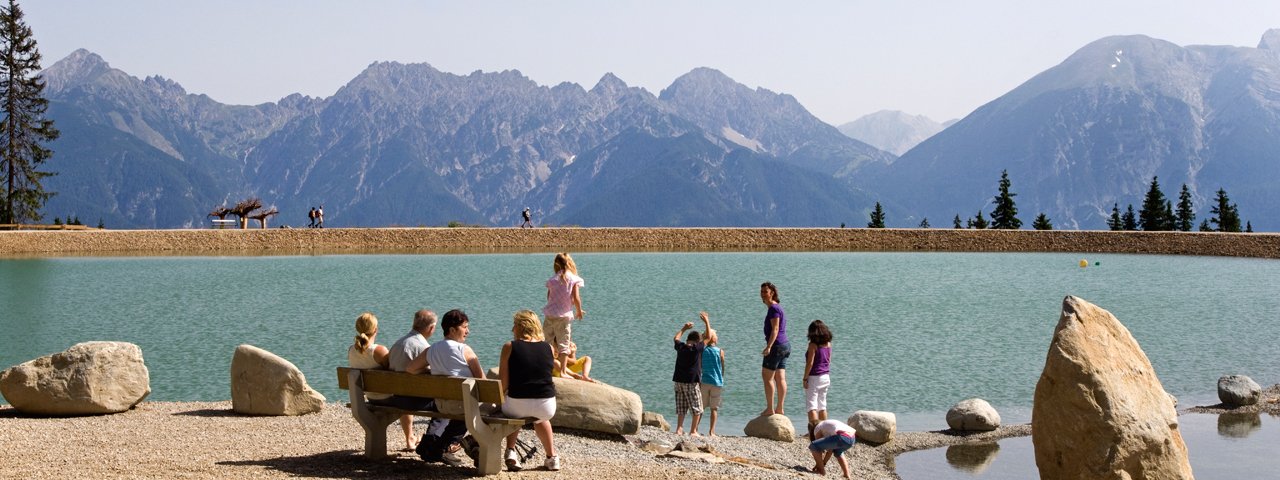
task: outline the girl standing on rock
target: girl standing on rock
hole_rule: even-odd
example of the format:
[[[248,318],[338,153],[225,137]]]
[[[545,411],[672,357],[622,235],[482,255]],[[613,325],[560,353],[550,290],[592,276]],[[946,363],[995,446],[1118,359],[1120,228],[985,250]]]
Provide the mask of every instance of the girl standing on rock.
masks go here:
[[[810,440],[814,439],[814,428],[820,422],[827,419],[827,395],[830,384],[830,365],[831,343],[833,336],[828,327],[820,320],[815,320],[808,327],[808,335],[809,344],[806,353],[806,359],[803,379],[806,401],[808,420],[808,432]]]
[[[545,320],[543,328],[546,342],[551,345],[556,355],[556,367],[561,373],[561,377],[580,378],[566,367],[571,347],[571,321],[581,319],[585,316],[580,295],[580,288],[585,285],[584,281],[577,273],[577,266],[568,253],[558,253],[553,262],[554,275],[545,284],[547,291],[547,302],[543,309]]]
[[[769,282],[764,282],[760,288],[760,296],[767,309],[764,325],[765,347],[762,353],[763,359],[761,372],[766,400],[766,407],[759,416],[766,416],[775,414],[784,415],[784,403],[787,390],[785,376],[785,362],[790,354],[790,347],[786,332],[786,318],[782,308],[776,286]]]

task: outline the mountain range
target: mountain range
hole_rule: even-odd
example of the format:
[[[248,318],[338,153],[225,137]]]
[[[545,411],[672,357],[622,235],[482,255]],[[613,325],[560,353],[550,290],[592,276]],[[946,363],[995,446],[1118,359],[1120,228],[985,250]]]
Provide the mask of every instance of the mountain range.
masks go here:
[[[881,110],[838,126],[838,130],[848,136],[898,156],[902,155],[920,143],[958,121],[957,119],[941,123],[922,115],[912,115],[904,112],[892,110]]]
[[[1001,170],[1008,170],[1024,224],[1042,211],[1060,228],[1101,228],[1113,205],[1140,204],[1153,175],[1173,198],[1182,182],[1192,190],[1200,218],[1208,218],[1207,200],[1224,187],[1256,230],[1280,225],[1280,199],[1269,185],[1280,166],[1280,31],[1272,30],[1256,48],[1175,45],[1143,36],[1108,37],[1097,41],[898,156],[849,137],[813,116],[790,95],[749,88],[710,68],[698,68],[678,78],[656,95],[607,73],[589,90],[571,82],[543,87],[514,70],[456,75],[423,64],[373,63],[329,98],[292,96],[255,106],[224,105],[161,77],[138,78],[113,68],[91,51],[78,50],[44,70],[51,117],[62,132],[47,168],[60,174],[45,181],[55,193],[43,212],[116,228],[203,227],[212,208],[255,196],[283,212],[272,224],[302,225],[309,207],[324,205],[327,226],[441,225],[450,222],[511,227],[528,206],[539,224],[659,226],[862,226],[876,201],[884,206],[889,226],[913,227],[926,217],[936,227],[990,208]]]

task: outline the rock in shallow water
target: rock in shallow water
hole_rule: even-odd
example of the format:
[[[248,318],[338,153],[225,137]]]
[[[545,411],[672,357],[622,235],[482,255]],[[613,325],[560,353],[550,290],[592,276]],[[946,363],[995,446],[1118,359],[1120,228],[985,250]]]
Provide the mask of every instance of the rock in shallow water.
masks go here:
[[[1032,417],[1032,439],[1040,477],[1047,479],[1127,479],[1136,478],[1193,479],[1186,446],[1179,432],[1177,415],[1170,397],[1164,390],[1147,357],[1131,334],[1111,313],[1077,297],[1067,296],[1063,302],[1061,315],[1050,346],[1044,369],[1035,389]]]
[[[1254,405],[1261,399],[1262,387],[1249,377],[1242,375],[1230,375],[1219,378],[1217,386],[1219,399],[1224,404],[1234,406],[1241,406]]]

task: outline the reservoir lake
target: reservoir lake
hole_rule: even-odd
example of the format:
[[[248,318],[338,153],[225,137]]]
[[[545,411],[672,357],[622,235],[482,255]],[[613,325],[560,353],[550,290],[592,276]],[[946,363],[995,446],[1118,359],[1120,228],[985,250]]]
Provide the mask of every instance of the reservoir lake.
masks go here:
[[[698,322],[698,311],[708,311],[726,355],[726,386],[718,433],[740,436],[744,424],[764,407],[760,375],[764,307],[757,292],[762,281],[778,285],[794,353],[787,362],[789,393],[785,409],[802,432],[805,421],[801,377],[807,324],[817,318],[829,324],[834,334],[829,412],[841,420],[857,409],[896,412],[899,431],[944,430],[946,409],[963,399],[977,397],[990,401],[1008,424],[1029,422],[1034,391],[1065,295],[1075,295],[1112,312],[1131,331],[1149,357],[1165,389],[1179,399],[1179,408],[1216,404],[1216,381],[1221,375],[1246,374],[1265,387],[1280,382],[1280,294],[1280,261],[1215,257],[1052,253],[582,253],[573,255],[587,284],[582,290],[586,318],[572,326],[581,354],[594,357],[593,377],[640,394],[646,408],[675,421],[671,376],[675,355],[670,340],[684,322]],[[252,343],[294,363],[329,401],[346,402],[347,393],[337,389],[335,367],[344,366],[357,315],[368,310],[380,318],[378,343],[389,345],[409,330],[413,312],[424,307],[442,313],[460,307],[471,317],[471,344],[485,368],[496,367],[501,344],[510,339],[511,315],[522,308],[541,313],[554,253],[182,257],[72,257],[0,259],[0,369],[59,351],[84,340],[116,340],[139,344],[151,374],[152,401],[210,401],[230,399],[229,366],[235,347]],[[942,448],[898,457],[904,478],[932,478],[930,462],[943,466]],[[1007,440],[1004,457],[1029,459],[1030,438]],[[1260,426],[1273,437],[1280,426],[1270,419]],[[1188,428],[1195,468],[1197,442]],[[966,479],[976,473],[954,466]]]

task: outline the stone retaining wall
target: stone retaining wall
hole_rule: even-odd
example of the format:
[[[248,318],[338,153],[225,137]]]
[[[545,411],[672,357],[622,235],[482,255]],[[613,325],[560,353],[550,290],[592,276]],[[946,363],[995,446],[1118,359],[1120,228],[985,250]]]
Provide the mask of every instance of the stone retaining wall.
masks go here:
[[[411,253],[533,251],[881,251],[1025,252],[1128,253],[1280,258],[1280,233],[1131,232],[937,229],[731,228],[341,228],[329,229],[168,230],[6,231],[0,231],[0,256],[119,255],[137,254],[160,255],[230,255],[404,252]]]

